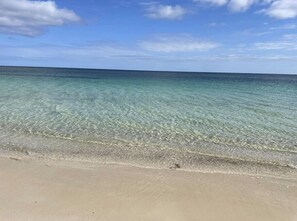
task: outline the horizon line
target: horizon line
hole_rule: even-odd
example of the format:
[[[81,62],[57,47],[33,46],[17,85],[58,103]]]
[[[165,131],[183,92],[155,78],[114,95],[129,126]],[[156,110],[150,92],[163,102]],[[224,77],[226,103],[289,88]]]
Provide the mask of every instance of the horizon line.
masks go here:
[[[296,74],[284,73],[276,73],[256,72],[229,72],[223,71],[225,72],[211,71],[181,71],[175,70],[177,71],[171,70],[155,70],[135,69],[120,69],[106,68],[102,68],[82,67],[71,67],[51,66],[39,66],[21,65],[0,65],[0,68],[6,67],[9,68],[40,68],[59,69],[72,69],[91,70],[111,71],[122,71],[141,72],[156,72],[183,73],[196,73],[215,74],[245,74],[264,75],[297,75],[297,72]]]

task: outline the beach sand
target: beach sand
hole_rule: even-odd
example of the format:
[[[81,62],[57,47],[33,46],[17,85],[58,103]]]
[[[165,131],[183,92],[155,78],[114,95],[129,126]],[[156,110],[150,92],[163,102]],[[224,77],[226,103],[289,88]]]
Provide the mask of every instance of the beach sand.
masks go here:
[[[211,221],[215,220],[226,221],[258,221],[271,221],[275,220],[284,221],[297,221],[297,180],[290,179],[230,174],[192,172],[179,169],[174,170],[141,168],[125,165],[83,163],[63,161],[47,161],[28,159],[0,158],[0,221],[23,221],[27,220],[34,221],[52,220],[59,221],[87,221],[91,220],[114,221],[142,221],[179,221],[194,220]]]

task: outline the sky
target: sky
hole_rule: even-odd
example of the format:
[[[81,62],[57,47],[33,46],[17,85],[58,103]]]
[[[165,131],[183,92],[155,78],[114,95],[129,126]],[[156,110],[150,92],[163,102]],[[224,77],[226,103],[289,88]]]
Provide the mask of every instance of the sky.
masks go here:
[[[28,0],[0,0],[0,65],[88,68],[179,71],[216,72],[272,73],[285,74],[297,74],[297,0],[183,0],[178,1],[116,0],[58,0],[52,1],[42,0],[38,1]]]

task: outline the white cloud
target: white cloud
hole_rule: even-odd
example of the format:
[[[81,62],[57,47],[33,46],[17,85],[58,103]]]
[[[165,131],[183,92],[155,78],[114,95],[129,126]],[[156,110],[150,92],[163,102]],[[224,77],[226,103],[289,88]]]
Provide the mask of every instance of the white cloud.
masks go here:
[[[297,42],[280,41],[276,41],[274,42],[256,43],[255,45],[257,49],[264,50],[297,50]]]
[[[230,0],[228,5],[229,7],[232,11],[237,12],[245,11],[251,7],[254,3],[258,2],[258,0]]]
[[[292,24],[287,24],[280,26],[275,27],[271,27],[270,30],[290,30],[297,29],[297,24],[293,24],[291,23]]]
[[[222,27],[226,26],[226,24],[222,22],[212,22],[208,24],[210,27]]]
[[[194,0],[194,2],[209,3],[212,5],[219,6],[221,6],[228,5],[229,9],[236,12],[244,11],[248,9],[252,4],[259,2],[259,0]]]
[[[277,0],[273,1],[269,8],[264,11],[268,16],[280,19],[286,19],[293,18],[297,17],[297,0]]]
[[[196,2],[209,3],[213,5],[222,6],[227,4],[229,0],[194,0],[194,2]]]
[[[80,17],[70,10],[66,9],[62,9],[58,8],[54,1],[42,1],[20,0],[0,0],[0,32],[4,33],[24,35],[30,36],[34,36],[38,35],[42,33],[46,27],[51,26],[58,26],[63,25],[67,23],[80,21]]]
[[[11,45],[0,45],[0,60],[3,58],[11,58],[8,60],[14,61],[14,59],[36,60],[42,60],[50,62],[54,60],[63,63],[64,60],[71,61],[75,65],[73,61],[77,62],[80,60],[86,60],[91,63],[92,62],[97,62],[103,59],[111,59],[109,60],[118,59],[125,59],[135,58],[135,60],[140,59],[144,59],[150,56],[149,54],[143,51],[130,49],[126,47],[117,44],[102,42],[95,42],[97,43],[82,44],[60,45],[50,45],[38,44],[33,46]]]
[[[256,5],[260,7],[265,7],[259,11],[271,17],[279,19],[286,19],[293,18],[297,17],[297,0],[193,0],[194,2],[207,3],[217,6],[222,6],[227,5],[230,10],[234,12],[242,12],[248,10],[251,6]]]
[[[292,40],[296,40],[297,38],[297,34],[285,34],[283,37],[283,39]]]
[[[261,50],[281,50],[292,51],[297,50],[297,35],[295,34],[286,34],[288,35],[283,35],[282,39],[278,40],[279,41],[263,42],[257,43],[254,45],[256,49]]]
[[[150,18],[155,19],[168,19],[172,20],[181,19],[187,12],[184,8],[179,5],[174,5],[176,6],[170,5],[163,5],[155,3],[150,3],[145,5],[146,15],[147,16]]]
[[[165,35],[158,36],[155,38],[150,40],[142,41],[139,44],[140,48],[141,48],[147,51],[158,52],[163,52],[167,53],[176,52],[186,52],[205,51],[219,47],[219,44],[207,41],[202,41],[200,40],[187,35],[169,36]]]
[[[208,3],[212,5],[219,6],[229,5],[227,6],[231,9],[230,10],[238,12],[240,11],[244,11],[248,9],[253,3],[258,2],[258,0],[194,0],[194,2],[197,2]]]

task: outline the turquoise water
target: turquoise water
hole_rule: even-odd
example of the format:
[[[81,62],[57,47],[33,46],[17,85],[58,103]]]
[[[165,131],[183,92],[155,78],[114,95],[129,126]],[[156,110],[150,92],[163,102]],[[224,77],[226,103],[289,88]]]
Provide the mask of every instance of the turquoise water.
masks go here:
[[[166,167],[172,163],[179,163],[185,168],[205,167],[223,165],[229,167],[269,165],[297,168],[297,76],[281,75],[261,75],[216,73],[180,73],[158,72],[113,71],[78,69],[24,68],[16,68],[0,67],[0,148],[2,152],[15,151],[29,155],[43,156],[72,159],[93,160],[108,162],[131,163],[151,166]]]

